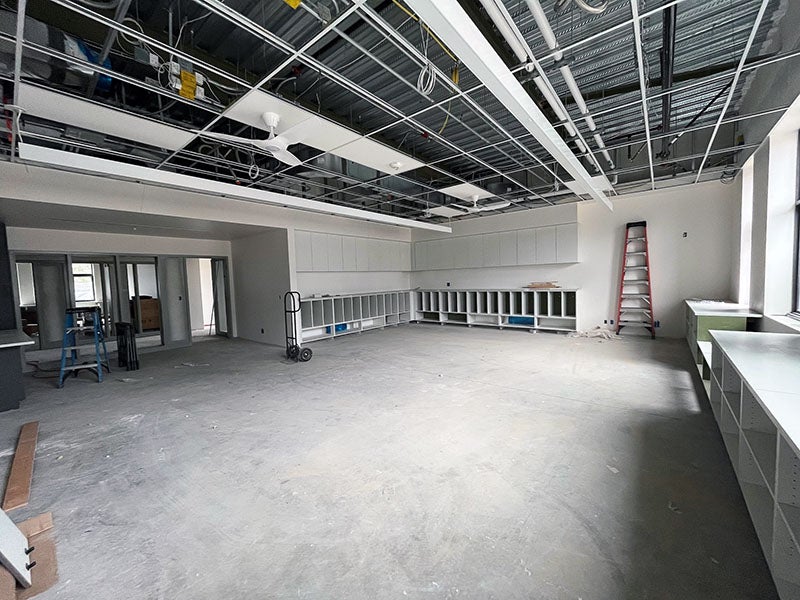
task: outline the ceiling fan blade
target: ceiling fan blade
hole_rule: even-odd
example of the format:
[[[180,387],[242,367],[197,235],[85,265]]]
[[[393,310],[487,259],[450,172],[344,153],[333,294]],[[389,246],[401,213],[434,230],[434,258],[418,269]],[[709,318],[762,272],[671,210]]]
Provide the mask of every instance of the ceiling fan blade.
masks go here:
[[[318,126],[320,122],[319,118],[315,116],[312,116],[307,119],[280,133],[277,137],[281,138],[285,141],[287,146],[302,142],[305,139],[309,137]]]
[[[196,131],[193,132],[198,134],[202,137],[210,138],[222,141],[238,143],[244,145],[258,146],[258,143],[262,140],[255,140],[227,134],[205,131]]]
[[[290,166],[297,166],[303,163],[302,161],[289,151],[275,148],[268,148],[267,151],[271,153],[273,157],[281,162],[286,164]]]

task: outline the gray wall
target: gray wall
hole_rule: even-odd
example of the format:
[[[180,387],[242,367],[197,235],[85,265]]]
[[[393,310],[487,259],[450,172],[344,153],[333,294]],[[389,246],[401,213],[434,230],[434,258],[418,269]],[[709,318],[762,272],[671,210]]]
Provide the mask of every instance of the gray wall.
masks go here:
[[[232,268],[236,292],[236,308],[238,337],[269,344],[283,345],[285,341],[283,304],[283,295],[291,287],[288,234],[286,229],[275,229],[257,235],[235,240],[231,243],[233,261]]]

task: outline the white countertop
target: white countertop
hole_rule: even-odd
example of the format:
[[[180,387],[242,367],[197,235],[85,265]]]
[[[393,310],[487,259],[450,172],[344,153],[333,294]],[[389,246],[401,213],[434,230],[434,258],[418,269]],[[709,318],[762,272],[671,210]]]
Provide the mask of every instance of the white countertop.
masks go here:
[[[0,349],[30,345],[32,345],[36,342],[33,340],[20,330],[12,329],[14,330],[0,330]]]
[[[796,452],[800,453],[800,335],[767,333],[728,331],[711,331],[710,335],[736,369],[766,411],[785,436]]]
[[[762,315],[750,309],[748,306],[729,302],[693,300],[685,300],[688,307],[698,316],[726,316],[757,317],[761,317]]]

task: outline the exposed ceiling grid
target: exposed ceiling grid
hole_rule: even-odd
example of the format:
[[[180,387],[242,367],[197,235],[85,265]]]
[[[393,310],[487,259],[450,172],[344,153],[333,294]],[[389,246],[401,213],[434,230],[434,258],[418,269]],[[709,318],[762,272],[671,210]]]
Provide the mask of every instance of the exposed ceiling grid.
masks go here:
[[[554,0],[465,0],[451,8],[468,10],[459,30],[475,26],[481,31],[473,36],[479,47],[485,38],[516,95],[506,97],[477,74],[489,61],[489,51],[466,61],[470,46],[453,53],[448,14],[437,26],[434,12],[450,2],[432,4],[416,0],[318,0],[293,10],[282,1],[252,2],[248,0],[177,0],[172,32],[167,32],[167,13],[157,0],[137,0],[120,23],[82,0],[44,0],[54,15],[31,6],[27,15],[21,72],[0,72],[0,83],[13,86],[14,77],[21,78],[27,93],[21,98],[30,108],[19,120],[27,142],[388,215],[439,223],[448,218],[475,218],[477,215],[431,210],[465,201],[447,192],[465,185],[484,190],[479,202],[499,206],[501,213],[641,189],[644,180],[650,189],[720,177],[727,180],[761,139],[740,140],[739,124],[748,120],[776,121],[782,107],[756,113],[739,114],[742,99],[757,68],[799,56],[797,52],[768,53],[782,13],[778,2],[768,0],[611,0],[606,11],[591,15],[569,1],[557,12]],[[322,126],[290,149],[300,159],[297,167],[276,161],[267,150],[201,137],[199,131],[263,140],[267,135],[260,113],[279,112],[279,133],[307,115],[318,115]],[[113,36],[97,37],[97,26],[120,33],[106,63],[93,65],[91,57],[63,51],[66,46],[38,33],[43,23],[61,35],[59,26],[69,23],[67,34],[98,54]],[[665,88],[658,56],[666,41],[661,16],[672,6],[677,10],[673,83]],[[171,60],[201,74],[206,100],[184,97],[168,84]],[[549,140],[514,106],[516,100],[527,106],[527,114],[544,111],[544,123],[558,134]],[[158,55],[158,70],[134,61],[134,48]],[[70,94],[53,110],[25,99]],[[87,114],[71,114],[67,107],[84,103],[88,88],[91,102]],[[17,42],[15,29],[0,26],[0,37],[5,43]],[[67,65],[63,80],[54,79],[54,60]],[[420,71],[428,68],[432,89],[422,91]],[[662,107],[669,97],[668,121],[662,122]]]

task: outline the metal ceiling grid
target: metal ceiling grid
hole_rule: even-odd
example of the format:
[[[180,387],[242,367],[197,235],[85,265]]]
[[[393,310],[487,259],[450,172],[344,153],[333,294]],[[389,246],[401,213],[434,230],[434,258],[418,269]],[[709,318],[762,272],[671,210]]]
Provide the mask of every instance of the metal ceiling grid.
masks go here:
[[[92,65],[91,70],[118,81],[123,92],[102,98],[107,103],[185,127],[263,138],[266,134],[225,117],[248,90],[261,89],[345,125],[367,139],[376,139],[430,165],[400,175],[379,173],[339,159],[335,170],[324,165],[337,157],[301,144],[295,150],[304,164],[290,168],[262,152],[198,138],[172,154],[126,141],[134,159],[166,169],[231,181],[263,189],[290,190],[304,197],[422,219],[428,206],[460,202],[435,191],[467,180],[513,202],[507,211],[579,199],[573,195],[547,196],[564,188],[565,173],[503,105],[461,64],[457,83],[452,81],[454,60],[400,2],[372,0],[360,7],[343,0],[321,0],[293,11],[281,2],[199,0],[174,4],[172,33],[181,39],[180,49],[171,48],[164,34],[167,13],[157,0],[135,0],[123,24],[71,0],[38,0],[80,14],[83,21],[125,34],[124,41],[138,38],[134,25],[142,29],[150,46],[195,64],[216,80],[219,104],[194,105],[167,89],[117,69],[128,58],[124,44],[111,52],[113,69]],[[656,155],[668,133],[660,132],[662,98],[671,97],[669,128],[676,134],[689,125],[689,134],[673,147],[673,158],[653,157],[653,185],[661,186],[664,176],[696,167],[699,141],[708,140],[711,128],[727,127],[708,147],[709,165],[699,179],[721,172],[736,159],[735,112],[754,69],[748,63],[732,92],[716,96],[728,84],[751,33],[754,56],[759,56],[775,25],[776,6],[769,7],[755,31],[752,24],[761,4],[760,0],[681,0],[640,2],[645,98],[641,99],[631,5],[623,0],[612,0],[604,13],[592,16],[574,7],[556,16],[551,1],[543,0],[544,8],[599,130],[616,156],[632,156],[649,135]],[[606,168],[589,126],[554,65],[554,53],[545,43],[525,0],[504,0],[504,4],[589,149],[577,154]],[[661,89],[662,8],[677,6],[674,71],[676,81],[669,89]],[[123,160],[125,141],[107,139],[95,144],[30,132],[36,140],[99,155],[106,151]],[[651,177],[639,154],[608,171],[621,191],[638,185],[629,178]],[[88,68],[89,64],[26,39],[25,55],[44,55]],[[526,73],[505,48],[509,66],[543,108],[548,107]],[[419,92],[416,77],[430,60],[438,81],[428,95]],[[471,16],[484,19],[483,30],[496,48],[503,49],[503,39],[475,5]],[[147,95],[148,102],[130,106],[125,101],[135,94]],[[642,101],[653,126],[643,136]],[[0,39],[10,43],[15,37],[0,32]],[[563,132],[566,124],[550,117]],[[80,24],[69,31],[81,36]],[[39,119],[25,118],[32,128]]]

